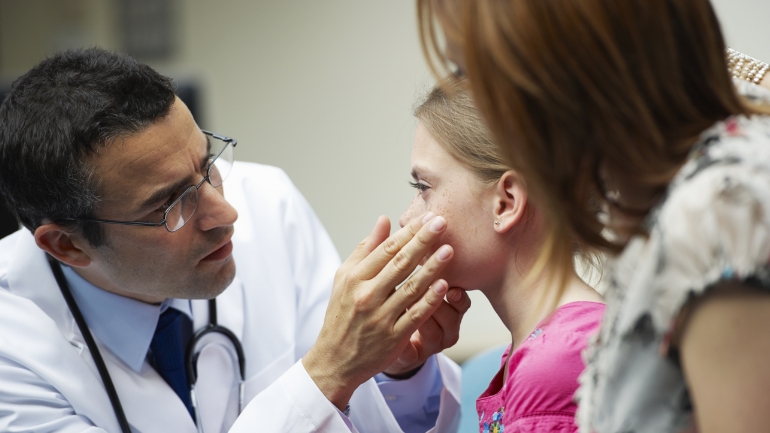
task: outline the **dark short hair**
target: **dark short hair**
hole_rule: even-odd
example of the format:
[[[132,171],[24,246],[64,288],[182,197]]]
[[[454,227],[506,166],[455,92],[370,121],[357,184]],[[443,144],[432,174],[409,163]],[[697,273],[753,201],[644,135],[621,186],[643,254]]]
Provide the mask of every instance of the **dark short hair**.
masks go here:
[[[175,99],[173,81],[128,56],[95,48],[64,51],[46,59],[15,81],[0,108],[0,191],[21,224],[33,232],[46,220],[79,229],[92,246],[101,246],[105,241],[101,227],[94,223],[72,222],[71,218],[93,218],[94,208],[99,199],[97,178],[89,161],[101,146],[107,145],[115,139],[139,132],[167,115]]]

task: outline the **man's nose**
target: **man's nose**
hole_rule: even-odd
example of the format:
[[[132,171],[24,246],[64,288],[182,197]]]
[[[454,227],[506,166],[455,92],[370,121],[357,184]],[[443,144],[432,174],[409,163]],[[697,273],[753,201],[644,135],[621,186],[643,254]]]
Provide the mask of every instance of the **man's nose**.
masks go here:
[[[196,222],[199,228],[204,231],[210,230],[220,227],[233,225],[237,219],[238,215],[236,209],[225,200],[224,193],[224,184],[216,188],[207,182],[199,188],[199,199],[198,208],[196,214],[198,218]]]

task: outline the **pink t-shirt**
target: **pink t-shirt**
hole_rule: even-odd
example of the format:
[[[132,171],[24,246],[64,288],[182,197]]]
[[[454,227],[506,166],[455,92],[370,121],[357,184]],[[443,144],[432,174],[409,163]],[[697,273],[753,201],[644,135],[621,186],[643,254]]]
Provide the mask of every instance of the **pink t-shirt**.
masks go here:
[[[588,338],[598,330],[605,306],[595,302],[581,301],[566,304],[558,308],[551,317],[538,324],[534,332],[513,352],[509,365],[507,382],[503,383],[504,368],[510,345],[503,355],[500,369],[485,392],[477,399],[476,406],[479,417],[479,432],[484,433],[516,433],[543,432],[572,433],[576,431],[575,414],[577,407],[573,397],[578,387],[578,377],[584,368],[581,353],[588,343]]]

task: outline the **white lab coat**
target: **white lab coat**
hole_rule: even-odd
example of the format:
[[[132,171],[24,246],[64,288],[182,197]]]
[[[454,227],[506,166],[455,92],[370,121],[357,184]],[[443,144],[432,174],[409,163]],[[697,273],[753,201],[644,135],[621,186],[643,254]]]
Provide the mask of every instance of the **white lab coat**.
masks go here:
[[[280,169],[239,162],[225,185],[225,195],[239,212],[233,240],[237,270],[235,282],[218,298],[218,322],[233,331],[243,343],[246,361],[245,402],[250,402],[230,432],[346,432],[350,430],[334,406],[325,399],[298,361],[312,345],[319,333],[339,259],[331,241],[305,200]],[[0,241],[0,431],[63,432],[120,432],[117,420],[88,349],[62,297],[42,251],[37,248],[30,233],[24,229]],[[138,375],[100,344],[101,351],[134,433],[196,433],[195,425],[176,394],[146,361]],[[232,401],[238,396],[232,385],[233,365],[214,349],[199,360],[199,376],[209,378],[199,395],[203,424],[226,432],[235,418]],[[358,388],[351,402],[351,419],[359,432],[401,431],[373,378]],[[459,414],[459,367],[440,355],[438,361],[443,380],[439,418],[434,432],[456,431]],[[208,322],[206,301],[193,301],[194,324],[197,330]]]

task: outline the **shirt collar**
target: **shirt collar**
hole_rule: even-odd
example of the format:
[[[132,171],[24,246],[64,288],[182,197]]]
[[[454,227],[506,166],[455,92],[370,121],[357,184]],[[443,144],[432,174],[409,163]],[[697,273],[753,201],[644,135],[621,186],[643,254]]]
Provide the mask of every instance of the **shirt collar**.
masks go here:
[[[150,304],[115,294],[99,288],[87,281],[68,266],[62,266],[63,272],[78,306],[89,328],[95,337],[114,354],[136,372],[139,372],[144,362],[156,328],[160,315],[169,308],[177,309],[192,319],[190,300],[168,298],[158,305]]]

